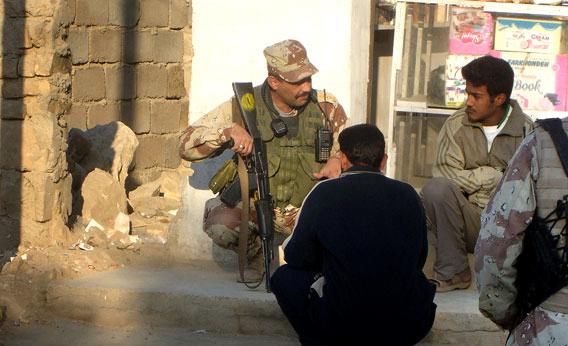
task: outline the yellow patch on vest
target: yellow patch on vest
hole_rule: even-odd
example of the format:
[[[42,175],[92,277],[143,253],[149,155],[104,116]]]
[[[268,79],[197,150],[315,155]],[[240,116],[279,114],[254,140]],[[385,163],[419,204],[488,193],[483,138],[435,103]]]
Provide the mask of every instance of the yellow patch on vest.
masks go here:
[[[255,104],[254,95],[253,97],[252,93],[246,93],[242,96],[241,100],[241,104],[244,109],[248,111],[253,111],[255,108]]]

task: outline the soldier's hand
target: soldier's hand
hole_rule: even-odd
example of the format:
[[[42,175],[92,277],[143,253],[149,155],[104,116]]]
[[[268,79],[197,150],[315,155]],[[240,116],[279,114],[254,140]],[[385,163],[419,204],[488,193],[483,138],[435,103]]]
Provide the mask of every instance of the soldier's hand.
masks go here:
[[[235,123],[230,129],[230,137],[234,144],[232,150],[241,155],[245,156],[251,153],[253,146],[253,142],[252,138],[245,128],[240,125]]]
[[[318,179],[327,178],[334,178],[338,177],[341,173],[341,160],[336,156],[332,156],[320,170],[319,172],[315,173],[313,173],[313,176]]]

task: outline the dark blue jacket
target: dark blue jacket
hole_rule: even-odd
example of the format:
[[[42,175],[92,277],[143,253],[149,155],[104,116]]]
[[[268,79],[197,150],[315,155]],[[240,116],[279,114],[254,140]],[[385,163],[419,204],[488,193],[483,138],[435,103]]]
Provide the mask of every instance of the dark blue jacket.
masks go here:
[[[425,217],[420,199],[414,189],[408,184],[388,178],[370,167],[353,167],[338,178],[326,180],[317,184],[307,196],[301,209],[293,236],[285,248],[285,259],[289,266],[297,269],[322,272],[326,282],[321,300],[330,323],[337,322],[338,327],[346,327],[350,324],[375,326],[375,332],[396,333],[412,331],[413,324],[431,323],[433,319],[433,300],[435,289],[421,272],[427,256],[427,246]],[[368,316],[374,316],[370,322]]]

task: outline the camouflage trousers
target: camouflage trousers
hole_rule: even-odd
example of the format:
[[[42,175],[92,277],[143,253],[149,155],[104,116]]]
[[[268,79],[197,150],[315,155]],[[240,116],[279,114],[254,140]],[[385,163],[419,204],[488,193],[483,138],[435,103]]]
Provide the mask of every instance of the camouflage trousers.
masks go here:
[[[555,312],[538,307],[533,311],[515,328],[508,340],[507,346],[534,346],[545,345],[549,346],[562,345],[568,345],[568,314]]]
[[[238,252],[239,233],[241,218],[242,202],[238,204],[235,208],[231,208],[224,204],[218,196],[207,201],[205,207],[203,226],[203,230],[212,239],[214,243],[223,248]],[[290,205],[285,208],[275,208],[274,212],[275,216],[274,221],[275,231],[280,233],[284,236],[290,235],[295,224],[295,220],[299,209]],[[249,226],[250,234],[248,242],[247,255],[249,261],[261,254],[261,243],[258,234],[257,217],[253,201],[251,200],[251,209],[249,215]]]

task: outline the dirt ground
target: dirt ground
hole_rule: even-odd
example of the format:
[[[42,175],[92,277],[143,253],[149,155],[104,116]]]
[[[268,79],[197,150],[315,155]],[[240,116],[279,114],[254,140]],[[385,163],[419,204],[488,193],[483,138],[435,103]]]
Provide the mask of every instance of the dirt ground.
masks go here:
[[[167,256],[163,256],[164,246],[158,248],[146,247],[136,249],[98,248],[94,246],[92,250],[86,251],[78,248],[72,249],[68,246],[53,246],[46,248],[30,248],[21,250],[16,256],[13,251],[5,251],[2,258],[5,263],[0,274],[0,329],[4,325],[21,325],[37,319],[45,319],[47,312],[43,310],[48,283],[53,280],[76,278],[94,274],[98,272],[110,270],[132,265],[141,265],[150,260],[153,265],[166,264]]]
[[[84,346],[95,345],[155,345],[159,346],[180,345],[259,346],[263,345],[286,346],[300,345],[296,338],[277,336],[224,335],[211,333],[203,330],[190,330],[182,328],[154,328],[146,326],[122,328],[105,327],[54,318],[43,309],[47,286],[51,280],[77,278],[132,265],[137,266],[151,261],[152,265],[160,264],[167,265],[168,261],[164,255],[165,247],[154,247],[148,246],[135,250],[110,248],[110,249],[97,248],[87,251],[76,248],[72,250],[67,247],[32,248],[24,250],[16,256],[6,251],[5,256],[9,256],[0,274],[0,346],[17,345],[26,346],[37,345],[40,339],[42,345],[52,345],[79,344]]]
[[[210,346],[214,345],[223,346],[262,346],[266,345],[279,346],[296,346],[300,345],[298,338],[278,336],[226,335],[215,334],[200,330],[193,331],[182,328],[155,328],[147,327],[118,329],[106,327],[102,327],[66,321],[56,321],[58,322],[24,324],[17,327],[13,326],[0,330],[0,345],[5,346],[17,345],[22,346],[36,346],[41,339],[41,345],[49,346],[70,345],[92,346],[105,345],[138,346],[164,346],[191,345]]]

